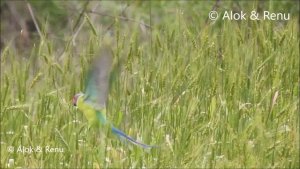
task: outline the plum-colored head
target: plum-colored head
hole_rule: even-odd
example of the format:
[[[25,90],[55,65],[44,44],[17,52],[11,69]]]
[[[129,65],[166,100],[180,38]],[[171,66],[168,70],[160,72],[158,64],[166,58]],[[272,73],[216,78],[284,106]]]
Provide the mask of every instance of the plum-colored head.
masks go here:
[[[73,97],[72,102],[74,106],[77,106],[77,102],[79,97],[83,95],[82,93],[79,93],[77,94]]]

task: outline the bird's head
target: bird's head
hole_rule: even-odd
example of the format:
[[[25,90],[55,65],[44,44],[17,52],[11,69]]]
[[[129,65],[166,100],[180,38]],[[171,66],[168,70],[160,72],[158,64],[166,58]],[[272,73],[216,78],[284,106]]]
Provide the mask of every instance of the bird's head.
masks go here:
[[[83,96],[83,93],[78,93],[73,97],[72,102],[75,107],[77,107],[77,102],[79,98],[79,97]]]

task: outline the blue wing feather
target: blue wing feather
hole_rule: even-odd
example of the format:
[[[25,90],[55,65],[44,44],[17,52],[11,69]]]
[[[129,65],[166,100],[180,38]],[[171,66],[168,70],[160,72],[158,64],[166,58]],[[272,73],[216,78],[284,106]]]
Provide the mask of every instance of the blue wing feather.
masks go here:
[[[147,145],[139,142],[135,140],[131,137],[127,135],[122,131],[112,126],[111,129],[113,133],[122,138],[123,138],[136,145],[138,145],[144,148],[153,148],[158,146]],[[98,120],[102,123],[100,124],[107,124],[107,122],[106,118],[100,111],[96,111]]]
[[[102,49],[100,55],[95,57],[93,61],[92,65],[87,76],[86,83],[86,87],[85,92],[86,96],[85,100],[88,101],[93,102],[93,103],[98,105],[98,107],[105,107],[107,100],[108,95],[109,87],[110,72],[112,63],[112,54],[105,49]]]
[[[127,140],[136,145],[138,145],[144,148],[153,148],[158,146],[147,145],[139,142],[135,140],[129,136],[125,134],[125,133],[118,129],[114,127],[112,127],[112,132],[118,136],[119,136],[126,139]]]

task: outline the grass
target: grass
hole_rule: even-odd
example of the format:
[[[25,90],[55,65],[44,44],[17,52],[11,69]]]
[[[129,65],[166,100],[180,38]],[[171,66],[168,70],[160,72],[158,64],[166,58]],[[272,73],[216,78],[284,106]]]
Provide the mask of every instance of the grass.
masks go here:
[[[255,21],[218,21],[205,25],[203,17],[197,24],[197,15],[189,15],[188,9],[175,10],[171,18],[162,18],[159,24],[153,15],[152,32],[146,36],[137,29],[124,29],[119,21],[113,26],[116,31],[112,38],[117,44],[113,47],[115,62],[118,58],[126,56],[121,70],[111,87],[108,106],[108,117],[117,126],[144,143],[159,145],[160,148],[148,150],[120,142],[116,137],[94,128],[88,129],[85,117],[71,105],[71,99],[74,94],[84,90],[84,80],[94,54],[103,43],[99,37],[103,32],[96,30],[91,22],[88,31],[88,42],[79,46],[69,45],[71,41],[65,44],[63,53],[57,52],[54,41],[46,37],[33,47],[28,57],[20,57],[18,53],[8,47],[3,50],[1,57],[1,168],[8,167],[9,162],[13,163],[13,167],[44,168],[203,168],[299,168],[299,27],[297,17],[283,23],[270,21],[259,22]],[[19,146],[44,148],[42,152],[23,153],[17,152]],[[52,153],[45,151],[46,146],[59,149]],[[158,16],[165,16],[168,12],[158,8]],[[16,150],[12,153],[7,150],[10,145]],[[187,18],[192,18],[193,22],[188,22]]]

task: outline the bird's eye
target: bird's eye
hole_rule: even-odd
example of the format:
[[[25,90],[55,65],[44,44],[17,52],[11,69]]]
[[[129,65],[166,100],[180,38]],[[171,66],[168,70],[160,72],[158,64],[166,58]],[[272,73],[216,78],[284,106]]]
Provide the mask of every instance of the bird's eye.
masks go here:
[[[77,107],[77,103],[78,99],[84,94],[79,93],[75,95],[72,100],[73,105]]]
[[[77,97],[75,95],[72,100],[73,104],[73,106],[77,106],[77,103],[76,105],[77,101]]]

